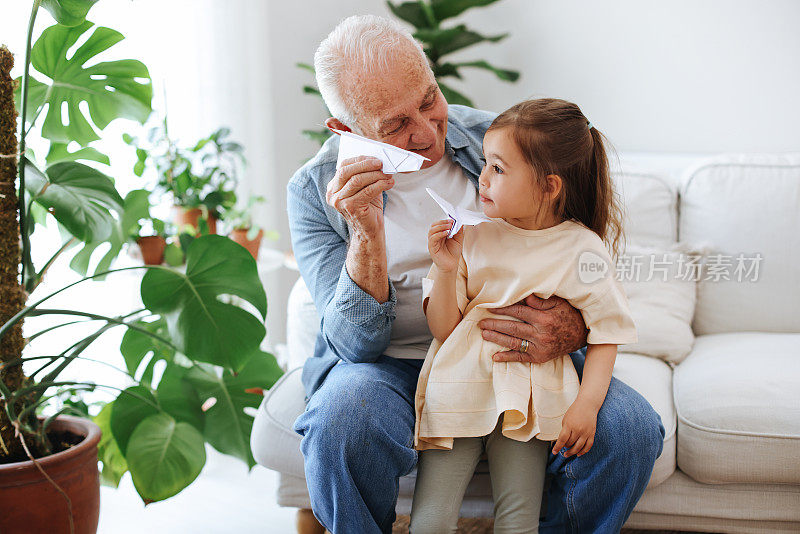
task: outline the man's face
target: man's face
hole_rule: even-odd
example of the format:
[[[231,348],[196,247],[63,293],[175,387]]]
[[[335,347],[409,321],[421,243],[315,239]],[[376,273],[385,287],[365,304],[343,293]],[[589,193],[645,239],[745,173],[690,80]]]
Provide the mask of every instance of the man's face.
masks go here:
[[[447,129],[447,103],[429,69],[422,65],[418,55],[409,52],[400,54],[390,62],[386,71],[378,76],[355,75],[350,77],[347,84],[354,96],[354,106],[360,110],[359,126],[364,136],[417,153],[429,159],[421,168],[427,168],[438,162],[444,154],[444,146]]]

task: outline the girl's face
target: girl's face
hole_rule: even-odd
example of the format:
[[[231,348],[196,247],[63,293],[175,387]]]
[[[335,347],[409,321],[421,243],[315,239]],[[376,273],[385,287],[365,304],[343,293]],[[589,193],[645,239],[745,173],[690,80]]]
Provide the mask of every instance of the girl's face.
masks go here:
[[[534,172],[512,138],[509,127],[487,131],[483,141],[483,150],[486,163],[479,179],[479,194],[484,213],[490,218],[502,218],[510,223],[523,228],[536,229],[551,223],[551,215],[544,210],[542,203],[548,201],[537,186]],[[538,216],[541,210],[542,217]]]

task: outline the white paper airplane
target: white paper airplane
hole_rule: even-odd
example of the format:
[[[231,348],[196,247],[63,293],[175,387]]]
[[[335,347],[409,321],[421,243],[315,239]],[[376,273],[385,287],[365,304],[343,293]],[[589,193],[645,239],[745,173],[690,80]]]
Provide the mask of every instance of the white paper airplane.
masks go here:
[[[425,188],[428,193],[445,212],[449,218],[453,220],[454,223],[448,234],[448,238],[452,237],[461,229],[463,225],[476,225],[485,222],[489,222],[492,220],[484,214],[466,209],[458,206],[454,206],[434,192],[431,188]]]
[[[420,169],[424,161],[429,161],[429,159],[416,153],[401,149],[392,145],[372,140],[350,132],[333,130],[341,136],[340,140],[337,167],[341,165],[342,161],[349,158],[361,156],[377,157],[383,162],[382,172],[386,174],[394,174],[402,172],[413,172]]]

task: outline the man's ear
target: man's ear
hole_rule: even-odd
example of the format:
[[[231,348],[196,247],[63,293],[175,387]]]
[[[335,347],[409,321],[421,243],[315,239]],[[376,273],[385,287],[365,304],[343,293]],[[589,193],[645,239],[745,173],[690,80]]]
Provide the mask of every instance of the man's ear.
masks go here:
[[[345,125],[339,120],[333,117],[331,117],[325,120],[325,125],[330,131],[337,130],[351,132],[351,129]]]

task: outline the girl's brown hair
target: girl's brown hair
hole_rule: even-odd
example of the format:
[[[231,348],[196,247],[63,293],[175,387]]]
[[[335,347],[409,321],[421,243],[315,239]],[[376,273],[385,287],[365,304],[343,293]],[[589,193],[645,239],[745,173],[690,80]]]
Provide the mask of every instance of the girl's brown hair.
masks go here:
[[[503,112],[493,122],[487,131],[510,128],[512,138],[532,168],[539,188],[546,187],[546,175],[555,174],[562,178],[562,190],[551,206],[553,212],[560,220],[575,219],[599,235],[606,244],[615,262],[624,242],[622,223],[623,215],[620,201],[613,187],[606,150],[607,140],[601,132],[592,127],[577,105],[561,99],[544,98],[524,101]]]

